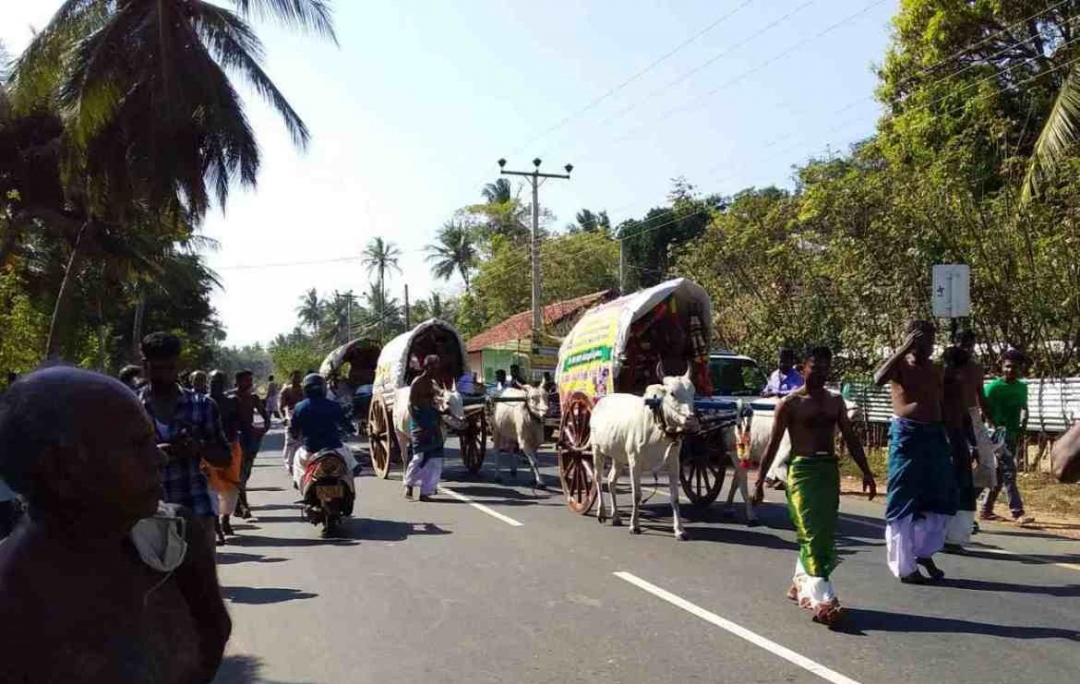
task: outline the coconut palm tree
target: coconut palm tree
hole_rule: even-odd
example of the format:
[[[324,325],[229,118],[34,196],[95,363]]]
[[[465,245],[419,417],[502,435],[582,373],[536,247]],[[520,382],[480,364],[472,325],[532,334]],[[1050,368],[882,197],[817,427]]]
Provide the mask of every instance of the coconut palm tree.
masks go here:
[[[428,253],[426,260],[432,263],[432,272],[438,279],[449,280],[456,272],[462,277],[466,292],[470,292],[470,275],[477,262],[478,253],[472,230],[461,222],[448,221],[437,233],[436,241],[425,248]]]
[[[1037,139],[1029,162],[1022,193],[1022,201],[1025,203],[1040,192],[1043,183],[1054,175],[1061,163],[1075,148],[1080,139],[1080,64],[1074,64],[1063,81],[1050,111]]]
[[[503,204],[509,202],[512,198],[512,188],[510,182],[504,178],[499,178],[494,182],[486,184],[482,191],[482,194],[488,204]]]
[[[387,298],[385,285],[387,271],[394,271],[401,272],[399,261],[401,252],[393,242],[385,241],[380,237],[374,237],[362,253],[362,262],[367,268],[369,276],[377,273],[377,284],[379,295],[379,301],[386,302]],[[385,326],[380,325],[380,339],[384,337]]]
[[[247,82],[280,114],[296,146],[305,147],[310,136],[306,125],[262,68],[264,48],[247,20],[254,16],[273,18],[288,27],[304,29],[335,39],[326,0],[229,0],[235,11],[205,0],[65,0],[16,63],[12,74],[10,98],[16,111],[30,111],[48,102],[64,113],[68,177],[86,190],[89,213],[79,232],[56,301],[48,347],[50,357],[58,353],[58,332],[71,292],[71,281],[79,272],[89,243],[94,242],[101,220],[125,221],[132,208],[146,208],[199,222],[209,208],[211,193],[224,206],[233,182],[254,186],[260,166],[260,152],[241,99],[229,75]]]
[[[324,303],[321,301],[315,288],[311,288],[302,296],[300,305],[296,308],[296,312],[301,324],[310,327],[313,334],[317,332],[323,320],[324,308]]]

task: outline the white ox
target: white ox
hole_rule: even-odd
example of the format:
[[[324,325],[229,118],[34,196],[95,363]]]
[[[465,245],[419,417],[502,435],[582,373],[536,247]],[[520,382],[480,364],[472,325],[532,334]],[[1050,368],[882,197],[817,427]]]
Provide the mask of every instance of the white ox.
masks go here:
[[[402,387],[395,391],[392,420],[403,461],[408,464],[408,447],[411,442],[411,416],[409,408],[411,387]],[[441,388],[437,390],[434,400],[435,407],[443,417],[443,422],[454,430],[464,428],[465,420],[463,400],[455,384],[449,389]]]
[[[544,438],[544,417],[547,413],[549,404],[547,393],[540,388],[526,385],[524,389],[507,388],[501,391],[496,398],[517,400],[501,402],[496,400],[492,413],[491,434],[496,453],[496,481],[501,482],[503,446],[515,441],[527,458],[534,477],[534,481],[536,489],[546,489],[546,485],[541,481],[537,465],[537,454]],[[511,477],[516,477],[515,455],[511,452]]]
[[[781,401],[777,398],[755,400],[755,404],[772,402],[774,410],[764,411],[756,410],[751,419],[749,455],[750,460],[759,463],[763,459],[772,431],[775,412],[775,405]],[[768,480],[780,483],[786,482],[788,464],[790,460],[791,450],[789,433],[785,431],[784,435],[775,459],[767,476]],[[855,402],[844,399],[848,418],[853,421],[857,421],[861,410]],[[836,392],[831,393],[838,396]]]
[[[644,398],[628,394],[613,394],[602,399],[595,405],[590,424],[594,471],[597,484],[599,509],[596,517],[601,524],[605,521],[605,513],[602,480],[604,457],[612,458],[613,464],[607,477],[612,503],[612,526],[620,526],[621,520],[616,499],[616,484],[624,467],[629,467],[633,505],[630,526],[631,534],[640,534],[639,513],[641,498],[641,474],[647,470],[654,471],[662,465],[667,465],[675,537],[681,541],[687,538],[681,522],[678,493],[680,468],[679,457],[683,433],[697,429],[697,420],[694,414],[693,400],[695,391],[688,372],[681,377],[664,377],[662,385],[651,385],[645,390]],[[654,410],[649,401],[659,402]]]

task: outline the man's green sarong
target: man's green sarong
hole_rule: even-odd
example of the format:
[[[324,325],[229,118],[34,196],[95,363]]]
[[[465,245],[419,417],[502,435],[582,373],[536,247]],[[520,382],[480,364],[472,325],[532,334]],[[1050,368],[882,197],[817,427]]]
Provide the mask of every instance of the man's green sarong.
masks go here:
[[[834,457],[807,457],[795,456],[790,463],[786,485],[789,515],[796,530],[801,563],[808,575],[828,579],[831,572],[837,566],[837,556],[835,548],[835,532],[838,514],[840,485],[838,462]]]

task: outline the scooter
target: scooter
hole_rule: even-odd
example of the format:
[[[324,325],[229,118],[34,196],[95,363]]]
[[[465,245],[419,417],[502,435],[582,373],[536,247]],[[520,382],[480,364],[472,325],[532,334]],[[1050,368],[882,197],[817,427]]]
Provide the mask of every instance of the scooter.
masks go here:
[[[355,484],[353,475],[343,457],[335,450],[329,449],[320,452],[308,460],[299,488],[302,499],[305,517],[313,525],[322,525],[321,537],[328,538],[334,535],[341,518],[352,514],[355,498]]]

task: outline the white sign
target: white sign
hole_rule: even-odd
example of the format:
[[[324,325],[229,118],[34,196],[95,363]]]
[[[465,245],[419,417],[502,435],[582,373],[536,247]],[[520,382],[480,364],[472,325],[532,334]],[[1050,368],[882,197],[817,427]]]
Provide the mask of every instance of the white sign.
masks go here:
[[[932,286],[932,309],[934,317],[947,318],[965,317],[970,315],[970,267],[964,264],[933,265]]]

